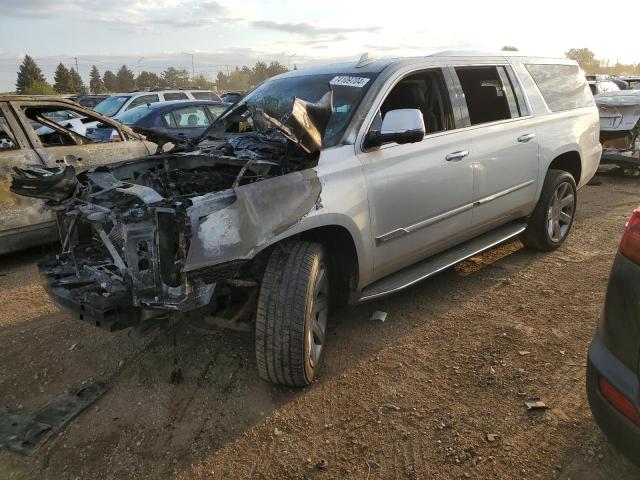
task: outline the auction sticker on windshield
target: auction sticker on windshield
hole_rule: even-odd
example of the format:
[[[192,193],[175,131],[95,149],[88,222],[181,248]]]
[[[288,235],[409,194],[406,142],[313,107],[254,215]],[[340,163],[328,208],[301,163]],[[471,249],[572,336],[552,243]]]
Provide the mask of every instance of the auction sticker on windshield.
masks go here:
[[[348,86],[352,87],[361,88],[365,86],[368,82],[369,78],[362,77],[344,76],[336,76],[330,81],[330,85],[337,86]]]

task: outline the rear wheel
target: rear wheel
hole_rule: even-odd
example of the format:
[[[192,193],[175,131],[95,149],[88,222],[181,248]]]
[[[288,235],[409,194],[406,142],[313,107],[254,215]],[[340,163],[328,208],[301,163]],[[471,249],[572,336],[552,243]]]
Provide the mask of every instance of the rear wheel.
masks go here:
[[[261,377],[272,382],[292,386],[302,386],[310,384],[314,379],[323,356],[329,305],[329,275],[323,246],[317,243],[301,241],[289,245],[286,251],[280,248],[274,250],[266,266],[259,296],[255,332],[257,365]]]
[[[543,251],[550,251],[556,249],[564,242],[572,226],[577,204],[577,190],[575,181],[572,175],[565,171],[549,169],[547,173],[540,197],[526,229],[519,237],[525,246]]]

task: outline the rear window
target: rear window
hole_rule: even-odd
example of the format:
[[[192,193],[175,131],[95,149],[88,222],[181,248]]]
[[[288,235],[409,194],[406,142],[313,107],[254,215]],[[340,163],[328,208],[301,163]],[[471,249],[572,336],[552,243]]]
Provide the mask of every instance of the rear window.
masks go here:
[[[590,106],[594,104],[593,97],[585,78],[577,65],[552,65],[530,64],[525,66],[536,83],[549,108],[552,112],[568,110]]]
[[[164,100],[167,101],[180,100],[184,100],[188,99],[187,95],[183,93],[179,92],[177,93],[164,93]]]

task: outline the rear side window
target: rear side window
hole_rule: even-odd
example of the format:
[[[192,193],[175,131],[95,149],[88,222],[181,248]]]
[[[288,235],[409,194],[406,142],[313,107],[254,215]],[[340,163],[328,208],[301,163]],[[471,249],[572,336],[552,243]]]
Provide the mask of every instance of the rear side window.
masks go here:
[[[187,95],[185,93],[178,92],[174,93],[164,93],[164,101],[180,100],[184,100],[188,99]]]
[[[169,128],[201,128],[209,126],[209,120],[202,106],[196,106],[194,107],[187,107],[174,110],[165,114],[163,117],[166,123]]]
[[[549,108],[552,112],[563,111],[590,106],[594,104],[593,97],[585,78],[577,65],[554,65],[530,64],[525,65],[538,87]]]
[[[500,66],[475,66],[473,67],[457,67],[455,70],[461,85],[465,98],[471,125],[487,123],[521,117],[528,114],[522,98],[519,98],[521,93],[513,88],[515,83],[509,76],[507,68]]]

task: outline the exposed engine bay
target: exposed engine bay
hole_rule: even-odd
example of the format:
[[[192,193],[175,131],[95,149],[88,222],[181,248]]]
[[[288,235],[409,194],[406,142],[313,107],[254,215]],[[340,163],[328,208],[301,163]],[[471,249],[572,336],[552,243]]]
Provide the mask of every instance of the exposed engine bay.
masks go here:
[[[311,152],[279,129],[225,134],[222,140],[211,140],[190,152],[174,152],[92,169],[76,174],[73,166],[50,168],[35,166],[15,169],[11,190],[17,194],[45,199],[47,207],[56,213],[62,246],[62,253],[41,263],[41,271],[47,278],[50,291],[56,302],[97,326],[111,330],[141,325],[147,320],[176,312],[186,313],[204,309],[229,308],[234,286],[241,290],[258,286],[259,275],[252,259],[265,243],[296,223],[319,204],[320,186],[314,167],[317,163],[318,151]]]

